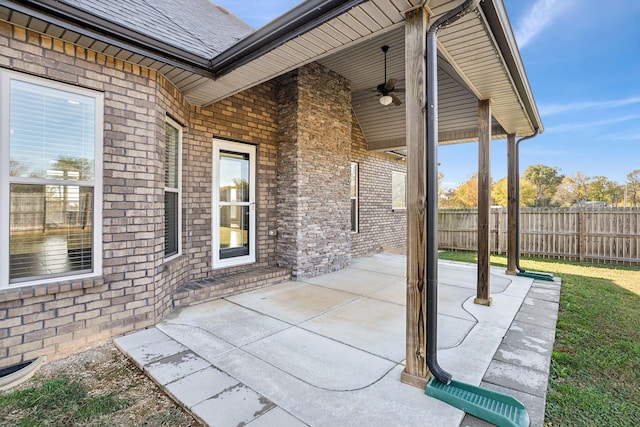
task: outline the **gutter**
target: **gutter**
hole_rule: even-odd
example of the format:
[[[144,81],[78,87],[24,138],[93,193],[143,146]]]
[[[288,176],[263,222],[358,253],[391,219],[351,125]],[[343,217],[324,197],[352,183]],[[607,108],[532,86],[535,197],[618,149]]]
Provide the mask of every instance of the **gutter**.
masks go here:
[[[425,158],[425,163],[427,179],[426,208],[427,223],[426,228],[427,239],[426,243],[427,321],[427,352],[426,356],[428,368],[435,378],[445,384],[449,384],[453,376],[440,367],[437,360],[437,335],[438,263],[438,166],[437,156],[438,136],[438,93],[437,70],[437,31],[442,28],[454,22],[466,14],[476,9],[480,0],[466,0],[463,4],[451,10],[434,22],[427,31],[426,39],[427,109],[427,128]]]
[[[535,130],[536,134],[543,133],[544,129],[540,115],[536,105],[534,99],[525,69],[504,4],[502,0],[485,0],[481,2],[480,6],[498,46],[502,54],[507,67],[522,101],[524,105],[523,106],[531,122],[531,126]]]
[[[55,0],[0,0],[0,5],[10,9],[62,28],[146,57],[170,65],[210,78],[215,77],[211,69],[210,60],[142,34],[138,32],[98,17],[88,12],[76,8]]]
[[[308,0],[247,36],[211,60],[212,69],[216,77],[220,77],[258,58],[268,52],[343,14],[353,8],[370,0]]]
[[[515,260],[516,269],[520,273],[524,273],[527,271],[520,266],[520,239],[521,235],[520,228],[520,171],[519,162],[520,158],[519,151],[519,146],[521,142],[532,138],[538,135],[540,133],[536,127],[533,134],[528,136],[525,136],[517,140],[515,146],[515,166],[516,174],[515,178],[517,202],[515,212],[516,243]]]

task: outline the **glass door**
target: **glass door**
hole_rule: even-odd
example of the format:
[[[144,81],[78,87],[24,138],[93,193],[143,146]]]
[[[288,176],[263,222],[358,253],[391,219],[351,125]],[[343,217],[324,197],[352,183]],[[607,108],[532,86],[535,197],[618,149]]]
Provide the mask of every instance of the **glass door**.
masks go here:
[[[214,140],[213,197],[213,268],[220,268],[255,262],[255,146],[219,140]]]

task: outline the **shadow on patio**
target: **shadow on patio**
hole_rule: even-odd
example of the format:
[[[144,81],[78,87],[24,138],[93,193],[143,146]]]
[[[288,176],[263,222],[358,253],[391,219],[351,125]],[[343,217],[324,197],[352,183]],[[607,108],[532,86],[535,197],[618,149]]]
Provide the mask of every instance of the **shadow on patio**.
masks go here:
[[[478,426],[486,424],[444,403],[426,396],[424,391],[399,382],[405,356],[405,256],[380,254],[354,260],[351,266],[341,271],[296,282],[288,282],[177,310],[156,327],[116,339],[117,346],[169,393],[204,422],[211,425],[289,426],[298,425],[326,426],[347,425],[391,426],[396,425]],[[558,309],[559,283],[538,283],[528,278],[505,275],[501,269],[491,269],[493,305],[489,307],[474,304],[476,273],[475,265],[441,261],[439,265],[439,362],[458,380],[512,394],[527,406],[533,425],[542,425],[550,358]]]

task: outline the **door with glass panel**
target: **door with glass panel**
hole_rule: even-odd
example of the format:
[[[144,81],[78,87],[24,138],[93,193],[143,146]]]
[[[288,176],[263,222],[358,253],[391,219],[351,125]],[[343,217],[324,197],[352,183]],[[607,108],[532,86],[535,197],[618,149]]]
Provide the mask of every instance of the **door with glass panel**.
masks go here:
[[[214,269],[255,262],[255,147],[251,145],[236,143],[220,140],[214,140],[213,155],[213,260]]]

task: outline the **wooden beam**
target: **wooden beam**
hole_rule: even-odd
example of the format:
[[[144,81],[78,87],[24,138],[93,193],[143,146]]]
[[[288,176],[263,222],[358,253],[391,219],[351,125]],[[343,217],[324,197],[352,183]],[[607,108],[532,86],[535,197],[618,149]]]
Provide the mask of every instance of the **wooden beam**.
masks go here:
[[[428,28],[428,15],[424,7],[407,12],[405,25],[406,91],[406,101],[407,181],[407,283],[406,366],[400,381],[423,389],[430,378],[426,358],[426,307],[427,303],[426,284],[426,161],[425,153],[426,147],[426,66],[425,62],[426,46],[426,32]]]
[[[489,261],[490,255],[490,231],[489,227],[491,200],[491,179],[490,156],[491,130],[491,100],[479,100],[478,105],[478,134],[479,152],[478,175],[478,243],[477,290],[477,296],[474,301],[476,304],[487,305],[491,305]]]
[[[517,191],[518,187],[518,179],[519,171],[517,170],[518,164],[516,156],[516,134],[507,134],[507,140],[508,162],[508,199],[507,214],[508,218],[507,235],[507,267],[506,274],[517,275],[516,257],[519,250],[517,243],[517,205],[519,202],[519,196]]]

